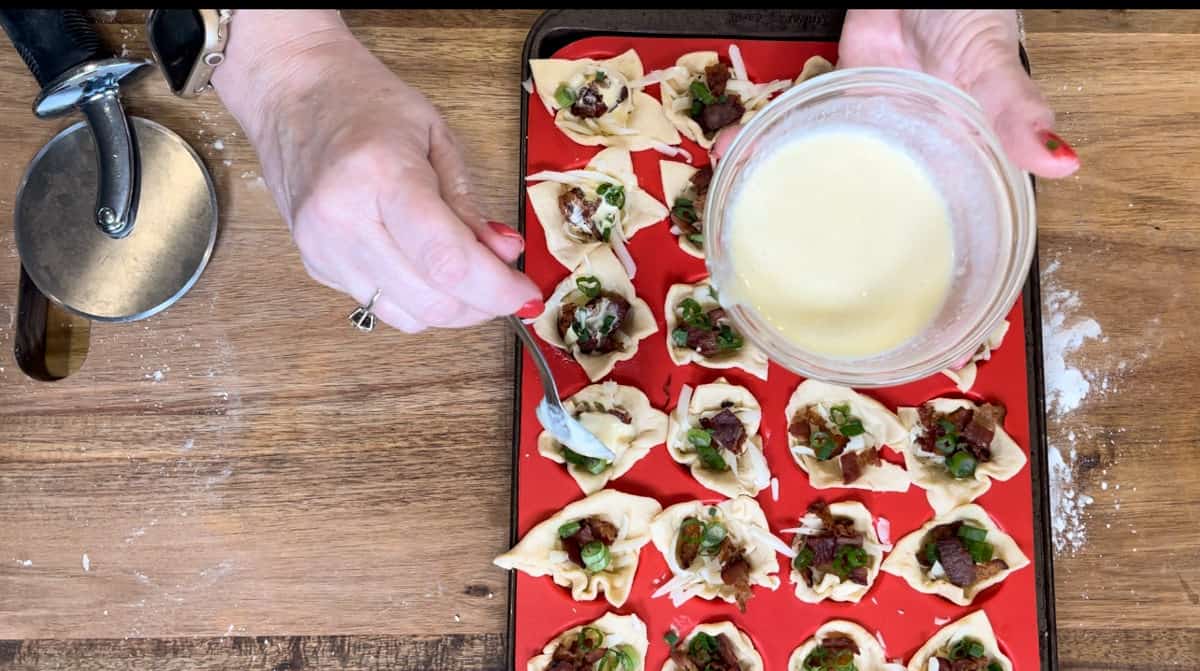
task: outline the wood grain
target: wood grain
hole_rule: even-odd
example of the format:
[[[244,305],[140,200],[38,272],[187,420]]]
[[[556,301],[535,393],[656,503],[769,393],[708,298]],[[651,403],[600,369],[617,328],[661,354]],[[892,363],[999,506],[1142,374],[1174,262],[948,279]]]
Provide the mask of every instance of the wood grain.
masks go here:
[[[17,260],[8,219],[17,183],[28,160],[64,123],[36,121],[28,112],[36,87],[11,49],[0,49],[0,120],[0,389],[0,640],[0,669],[501,669],[507,576],[489,563],[507,542],[512,341],[500,324],[410,337],[384,330],[358,335],[343,321],[353,304],[308,279],[259,177],[253,150],[213,96],[185,102],[172,98],[159,77],[149,77],[125,97],[129,109],[175,129],[205,157],[219,189],[222,228],[214,260],[194,290],[169,311],[137,325],[94,325],[87,359],[77,374],[51,385],[27,380],[12,362],[11,317],[16,295]],[[1063,669],[1200,669],[1200,530],[1199,416],[1194,349],[1185,338],[1200,310],[1200,224],[1194,170],[1200,138],[1194,71],[1200,66],[1200,18],[1189,12],[1133,11],[1073,12],[1028,11],[1024,20],[1034,75],[1058,113],[1058,129],[1080,152],[1085,166],[1076,179],[1038,183],[1041,266],[1058,260],[1052,283],[1075,291],[1106,337],[1083,346],[1077,364],[1102,376],[1081,409],[1050,422],[1050,443],[1066,449],[1075,434],[1077,489],[1096,498],[1086,513],[1087,544],[1055,557],[1060,656]],[[481,203],[494,218],[515,221],[520,49],[537,11],[376,11],[346,11],[346,20],[374,53],[438,104],[467,145]],[[145,55],[141,11],[120,11],[101,28],[110,45]]]

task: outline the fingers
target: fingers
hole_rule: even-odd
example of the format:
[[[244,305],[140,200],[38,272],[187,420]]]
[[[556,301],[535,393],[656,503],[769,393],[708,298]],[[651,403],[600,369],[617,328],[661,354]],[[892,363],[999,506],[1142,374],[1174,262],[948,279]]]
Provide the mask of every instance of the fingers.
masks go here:
[[[970,92],[979,102],[990,119],[1009,158],[1019,167],[1041,177],[1060,178],[1069,176],[1080,168],[1079,158],[1069,144],[1053,133],[1054,114],[1035,84],[1017,63],[1009,63],[982,72],[970,87]]]
[[[541,293],[529,278],[511,268],[465,226],[454,211],[436,194],[417,182],[399,187],[386,197],[391,203],[382,208],[385,226],[403,257],[430,288],[490,316],[496,316],[516,312],[534,301],[541,301]]]
[[[438,176],[441,196],[463,223],[470,227],[479,241],[507,263],[514,263],[524,250],[524,242],[517,230],[498,222],[486,221],[471,195],[470,177],[460,145],[443,121],[434,125],[430,138],[430,162]]]
[[[725,127],[719,131],[710,152],[710,157],[713,163],[719,160],[727,152],[729,147],[742,127],[740,123]]]

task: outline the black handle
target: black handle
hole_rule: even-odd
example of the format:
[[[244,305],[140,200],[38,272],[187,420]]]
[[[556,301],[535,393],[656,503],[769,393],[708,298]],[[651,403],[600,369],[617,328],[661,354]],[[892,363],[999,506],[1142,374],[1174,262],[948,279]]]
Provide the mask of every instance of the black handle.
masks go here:
[[[84,10],[72,9],[2,9],[0,13],[0,24],[29,69],[42,87],[71,69],[83,63],[108,57]]]

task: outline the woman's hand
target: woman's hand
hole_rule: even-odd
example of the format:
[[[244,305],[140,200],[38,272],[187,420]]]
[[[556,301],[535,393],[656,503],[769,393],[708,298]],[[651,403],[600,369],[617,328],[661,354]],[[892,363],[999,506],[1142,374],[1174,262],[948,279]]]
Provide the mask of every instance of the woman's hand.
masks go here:
[[[1078,170],[1080,160],[1068,144],[1053,133],[1054,115],[1035,84],[1024,71],[1019,58],[1017,16],[1014,10],[849,10],[846,16],[839,45],[838,68],[861,67],[897,67],[922,71],[959,87],[977,100],[985,110],[1010,159],[1019,167],[1042,177],[1062,178]],[[724,151],[736,131],[719,137],[716,154]]]
[[[233,23],[227,61],[216,69],[215,88],[245,129],[258,152],[264,176],[289,227],[310,276],[365,305],[379,291],[373,310],[380,320],[409,333],[432,327],[464,327],[514,312],[540,313],[541,294],[529,279],[508,266],[522,253],[523,241],[514,229],[485,219],[471,196],[467,171],[460,149],[442,117],[423,95],[400,80],[353,37],[335,13],[322,11],[252,12],[239,10]]]

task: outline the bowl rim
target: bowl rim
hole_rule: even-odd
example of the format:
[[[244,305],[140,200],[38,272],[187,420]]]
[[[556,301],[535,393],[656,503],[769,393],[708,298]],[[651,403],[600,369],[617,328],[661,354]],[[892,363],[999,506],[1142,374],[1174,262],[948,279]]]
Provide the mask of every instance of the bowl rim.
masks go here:
[[[870,87],[905,90],[934,98],[957,109],[979,135],[979,144],[989,156],[989,161],[1013,212],[1014,227],[1012,253],[1005,264],[1004,276],[995,295],[991,297],[983,318],[954,347],[943,350],[941,354],[922,357],[891,374],[851,371],[836,367],[837,359],[809,352],[776,336],[784,352],[757,337],[758,330],[770,332],[766,322],[749,306],[728,301],[728,292],[720,291],[720,302],[741,332],[780,366],[803,377],[860,388],[881,388],[901,385],[927,378],[970,358],[1005,319],[1019,297],[1031,267],[1037,240],[1036,202],[1030,174],[1013,164],[979,102],[962,89],[936,77],[912,69],[884,67],[840,68],[812,78],[789,89],[769,102],[742,127],[715,166],[709,193],[729,187],[737,175],[724,166],[732,164],[763,131],[785,116],[795,101],[842,90]],[[708,253],[704,259],[710,282],[717,283],[721,277],[714,266],[714,254]],[[704,225],[705,249],[716,249],[720,242],[716,239],[713,226]],[[703,222],[716,221],[716,198],[707,198]],[[831,367],[804,361],[805,355],[835,365]],[[753,315],[757,324],[745,323],[743,310]],[[844,360],[850,365],[873,357]]]

